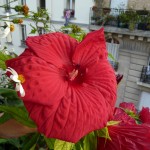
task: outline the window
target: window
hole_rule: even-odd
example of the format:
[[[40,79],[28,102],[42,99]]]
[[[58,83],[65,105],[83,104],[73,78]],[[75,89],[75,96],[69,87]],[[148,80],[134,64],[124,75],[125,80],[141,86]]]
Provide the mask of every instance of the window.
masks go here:
[[[140,81],[146,83],[150,84],[150,55],[149,58],[148,65],[147,66],[143,66],[141,74]]]
[[[73,9],[74,11],[75,7],[75,0],[67,0],[66,8],[69,9]]]
[[[65,15],[67,10],[71,10],[71,17],[75,18],[74,17],[75,13],[75,0],[66,0],[66,8],[64,10],[64,17]]]
[[[25,46],[25,41],[27,36],[26,31],[26,25],[21,25],[21,45],[24,46]]]
[[[22,5],[26,5],[26,0],[20,0],[20,4]]]
[[[46,9],[46,4],[45,0],[39,0],[39,8],[42,9]]]
[[[5,9],[6,12],[10,12],[11,11],[10,6],[10,0],[6,0],[5,4],[6,2]]]
[[[45,29],[42,27],[38,27],[38,31],[39,35],[44,34],[46,33]]]

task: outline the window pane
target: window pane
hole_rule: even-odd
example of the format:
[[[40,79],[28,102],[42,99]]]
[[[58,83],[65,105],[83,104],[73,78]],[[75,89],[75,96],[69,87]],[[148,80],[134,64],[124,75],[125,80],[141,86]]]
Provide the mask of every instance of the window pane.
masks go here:
[[[26,0],[19,0],[21,1],[21,5],[25,5],[26,4]]]
[[[23,43],[26,39],[26,25],[21,25],[21,31],[22,41]]]
[[[40,8],[41,8],[45,9],[46,8],[45,1],[46,0],[40,0]]]

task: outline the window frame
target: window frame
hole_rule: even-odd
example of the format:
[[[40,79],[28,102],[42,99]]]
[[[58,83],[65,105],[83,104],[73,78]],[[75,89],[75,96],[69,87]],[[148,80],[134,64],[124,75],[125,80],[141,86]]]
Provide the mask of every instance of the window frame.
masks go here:
[[[26,0],[20,0],[20,4],[22,5],[26,5]]]
[[[11,12],[10,5],[10,0],[5,0],[6,5],[5,3],[6,7],[5,8],[5,12],[11,13],[9,12]]]
[[[25,46],[25,42],[27,35],[26,25],[25,24],[21,24],[20,26],[21,32],[21,46]]]

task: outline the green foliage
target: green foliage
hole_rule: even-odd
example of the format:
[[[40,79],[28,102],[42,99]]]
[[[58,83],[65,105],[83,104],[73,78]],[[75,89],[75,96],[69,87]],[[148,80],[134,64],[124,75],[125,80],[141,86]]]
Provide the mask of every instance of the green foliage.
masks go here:
[[[55,143],[54,144],[54,150],[72,150],[74,146],[74,143],[67,142],[60,140],[56,139]]]
[[[125,12],[121,12],[119,16],[118,16],[120,21],[123,23],[127,23],[132,22],[137,23],[138,22],[140,18],[136,11],[131,9],[131,10]]]
[[[110,53],[108,53],[108,56],[111,60],[116,62],[116,61],[112,54]]]
[[[4,104],[4,105],[15,106],[23,106],[23,104],[21,100],[18,96],[16,91],[12,89],[2,88],[0,88],[0,95],[5,98],[2,100]]]
[[[69,24],[71,25],[61,27],[61,31],[64,33],[66,33],[73,38],[74,38],[78,41],[81,42],[84,38],[86,34],[85,31],[84,31],[78,26],[74,24]]]
[[[46,32],[50,32],[49,25],[47,24],[50,24],[50,18],[47,10],[45,9],[38,9],[38,12],[31,12],[31,15],[29,17],[35,24],[35,26],[34,26],[30,24],[31,28],[32,28],[30,34],[33,34],[38,33],[40,36],[39,28],[42,27]],[[39,25],[40,23],[40,27]]]
[[[111,140],[110,135],[109,137],[109,132],[107,127],[106,127],[102,128],[102,129],[97,131],[97,135],[100,137],[102,137],[106,139],[107,141],[107,139],[110,140]]]
[[[126,109],[123,110],[128,114],[126,115],[128,115],[137,121],[141,120],[139,119],[139,115],[134,113],[133,111]]]
[[[13,57],[10,55],[8,55],[1,51],[0,52],[0,68],[4,69],[2,70],[6,69],[5,61],[11,59]]]
[[[44,137],[44,138],[49,149],[52,150],[54,149],[54,144],[56,139],[48,138]]]
[[[0,124],[2,124],[6,122],[7,121],[13,117],[9,114],[8,113],[4,113],[0,118]]]
[[[36,145],[36,143],[37,143],[40,136],[40,134],[38,133],[36,133],[32,135],[30,139],[30,140],[27,141],[27,143],[24,143],[23,146],[22,150],[30,150],[31,147],[33,150]]]
[[[96,150],[97,146],[97,134],[96,136],[94,132],[92,132],[90,133],[86,136],[85,137],[83,143],[83,149],[86,150]]]
[[[26,107],[22,107],[8,106],[0,106],[0,111],[6,113],[10,114],[12,117],[22,124],[26,126],[32,127],[36,127],[33,121],[29,118],[28,113],[25,108]],[[1,121],[1,117],[0,119]]]

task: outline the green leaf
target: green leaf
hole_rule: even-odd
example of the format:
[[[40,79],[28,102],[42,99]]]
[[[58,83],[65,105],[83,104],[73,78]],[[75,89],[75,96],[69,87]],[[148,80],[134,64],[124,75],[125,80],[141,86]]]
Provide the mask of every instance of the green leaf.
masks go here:
[[[50,150],[52,149],[53,150],[54,148],[55,139],[49,138],[44,137],[45,140],[47,145]]]
[[[74,148],[74,143],[67,142],[60,140],[56,139],[55,143],[54,144],[54,150],[72,150],[73,146]]]
[[[34,34],[38,31],[37,30],[32,24],[30,24],[31,28],[32,28],[30,33],[28,34]]]
[[[128,115],[137,121],[141,120],[140,119],[138,114],[136,114],[132,111],[128,109],[123,109]]]
[[[119,121],[109,121],[108,123],[107,121],[107,126],[117,125],[121,122]]]
[[[32,29],[30,33],[28,34],[34,34],[38,31],[36,29]]]
[[[0,52],[0,68],[5,69],[6,69],[5,61],[11,59],[12,57],[12,56],[5,54],[2,52]]]
[[[23,106],[23,102],[22,101],[18,96],[16,91],[11,89],[4,88],[0,88],[0,95],[5,98],[6,101],[4,103],[7,105],[19,106]]]
[[[93,132],[89,133],[89,134],[85,136],[83,143],[84,144],[83,147],[84,150],[96,150],[97,146],[97,136],[93,133],[95,132]]]
[[[105,138],[107,141],[107,139],[111,140],[110,135],[109,137],[109,132],[107,127],[106,127],[104,128],[103,128],[97,131],[98,136],[101,137]]]
[[[10,55],[5,54],[2,52],[0,52],[0,60],[6,61],[7,60],[11,59],[13,57]]]
[[[31,127],[36,127],[35,123],[28,117],[28,113],[25,108],[26,107],[21,107],[7,106],[0,106],[0,111],[4,112],[9,114],[19,122],[26,126]],[[1,117],[0,119],[1,121]]]
[[[36,145],[37,142],[40,136],[40,134],[38,133],[36,133],[32,135],[31,139],[27,140],[29,141],[23,145],[23,149],[21,150],[28,150],[33,149],[34,145]]]
[[[7,140],[9,141],[6,143],[9,143],[14,146],[18,148],[18,150],[21,146],[19,139],[15,138],[11,138]]]
[[[81,145],[80,141],[77,143],[76,143],[73,149],[74,150],[83,150],[82,145],[81,147],[82,143]]]
[[[6,69],[6,66],[4,61],[2,60],[0,60],[0,68],[4,70]]]
[[[35,150],[36,144],[35,144],[29,149],[31,150]]]
[[[9,140],[7,139],[0,139],[0,144],[5,143]]]
[[[116,61],[112,54],[110,53],[108,53],[108,57],[114,61],[116,62]]]
[[[2,124],[12,118],[13,117],[9,114],[8,113],[4,113],[0,118],[0,124]]]
[[[9,139],[0,139],[0,144],[3,144],[8,143],[14,146],[19,149],[21,147],[20,140],[15,138],[9,138],[11,139],[7,138]]]

